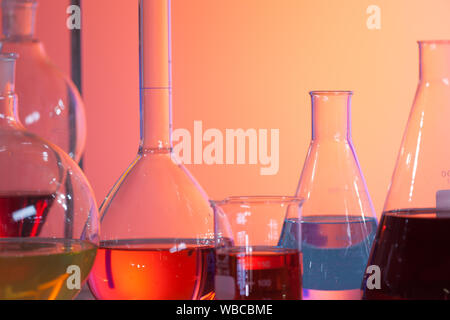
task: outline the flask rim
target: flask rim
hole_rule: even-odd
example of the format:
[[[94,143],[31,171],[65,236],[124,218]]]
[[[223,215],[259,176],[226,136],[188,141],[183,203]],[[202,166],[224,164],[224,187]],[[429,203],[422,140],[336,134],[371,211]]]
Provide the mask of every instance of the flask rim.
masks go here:
[[[29,6],[31,6],[36,7],[38,4],[38,0],[3,0],[2,3],[2,7],[6,8],[7,7]]]
[[[256,205],[265,204],[284,204],[288,205],[293,204],[300,204],[300,205],[304,202],[304,198],[293,196],[281,196],[270,195],[266,196],[231,196],[221,200],[210,200],[211,207],[222,206],[232,204],[258,204]]]
[[[428,45],[437,44],[444,45],[448,45],[450,44],[450,40],[442,39],[439,39],[435,40],[420,40],[416,42],[420,45]]]
[[[312,96],[319,95],[353,95],[354,93],[353,91],[349,90],[313,90],[315,91],[311,91],[308,93]]]
[[[19,54],[15,53],[0,53],[0,60],[7,61],[14,61],[18,59],[19,58]]]

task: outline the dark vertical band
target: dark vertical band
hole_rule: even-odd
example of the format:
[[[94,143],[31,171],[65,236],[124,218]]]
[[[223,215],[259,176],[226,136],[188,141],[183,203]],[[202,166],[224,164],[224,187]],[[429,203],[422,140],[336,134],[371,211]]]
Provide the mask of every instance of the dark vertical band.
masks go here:
[[[70,31],[71,43],[71,77],[73,82],[79,91],[82,97],[82,42],[81,29],[74,29]],[[82,0],[70,0],[70,4],[79,6],[81,10],[81,4]],[[83,170],[83,154],[80,159],[80,166]],[[71,119],[75,119],[75,117],[70,117]],[[70,150],[74,150],[74,148],[70,148]]]
[[[73,82],[78,89],[81,96],[82,92],[81,49],[81,29],[74,29],[70,31],[71,53],[71,77]],[[65,218],[68,223],[65,224],[65,237],[70,239],[73,237],[74,209],[73,199],[69,198],[67,200],[67,208]],[[74,106],[70,106],[69,111],[69,127],[71,131],[69,145],[69,150],[76,151],[76,110]],[[68,194],[73,194],[73,188],[70,175],[68,173],[65,183],[66,190]],[[76,5],[81,7],[81,0],[70,0],[70,5]],[[83,170],[83,155],[81,155],[79,165]],[[75,100],[70,95],[68,98],[69,103]]]

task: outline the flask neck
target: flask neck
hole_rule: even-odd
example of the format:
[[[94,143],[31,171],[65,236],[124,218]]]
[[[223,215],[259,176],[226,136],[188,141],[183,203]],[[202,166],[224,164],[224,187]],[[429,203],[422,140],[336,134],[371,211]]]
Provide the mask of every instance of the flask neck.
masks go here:
[[[35,39],[36,12],[37,4],[37,0],[2,0],[2,31],[4,39],[12,41],[26,41]]]
[[[17,113],[17,96],[12,93],[7,95],[0,95],[0,130],[10,129],[11,128],[15,129],[19,126],[21,126]]]
[[[441,81],[443,80],[447,82],[447,86],[450,79],[450,41],[442,41],[420,41],[419,43],[420,64],[419,75],[421,81],[424,82],[437,81],[435,80]]]
[[[36,40],[28,41],[9,41],[9,39],[3,38],[0,43],[0,50],[3,52],[13,52],[18,54],[20,58],[20,61],[29,60],[40,60],[44,59],[48,60],[44,45],[40,41]]]
[[[315,91],[310,93],[312,100],[312,139],[315,140],[323,139],[340,141],[351,140],[350,116],[352,91]]]
[[[172,127],[171,118],[171,43],[170,20],[170,0],[139,0],[140,40],[140,93],[141,127],[141,137],[140,150],[148,152],[170,152],[172,147],[171,134]]]

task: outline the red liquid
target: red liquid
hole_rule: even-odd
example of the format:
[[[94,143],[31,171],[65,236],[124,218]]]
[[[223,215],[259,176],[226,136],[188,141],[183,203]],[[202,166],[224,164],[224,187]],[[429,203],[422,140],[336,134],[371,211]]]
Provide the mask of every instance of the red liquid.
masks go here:
[[[0,195],[0,238],[13,237],[33,237],[38,236],[46,217],[55,197],[53,194],[35,195],[27,194]],[[25,209],[24,215],[20,213],[22,209]]]
[[[412,210],[395,213],[384,213],[372,250],[368,265],[378,265],[381,270],[381,289],[367,289],[366,284],[367,278],[363,280],[364,299],[450,299],[450,213],[445,213],[447,217],[436,218],[435,212],[423,210]]]
[[[253,247],[251,253],[246,253],[245,248],[221,249],[217,256],[216,281],[216,298],[224,300],[301,300],[302,296],[301,274],[302,270],[301,265],[301,254],[298,250],[277,248],[271,247]]]
[[[214,299],[214,247],[205,245],[199,245],[193,240],[187,240],[177,239],[176,246],[174,240],[127,240],[103,242],[98,250],[96,260],[89,279],[89,285],[96,299],[117,300],[175,300]]]

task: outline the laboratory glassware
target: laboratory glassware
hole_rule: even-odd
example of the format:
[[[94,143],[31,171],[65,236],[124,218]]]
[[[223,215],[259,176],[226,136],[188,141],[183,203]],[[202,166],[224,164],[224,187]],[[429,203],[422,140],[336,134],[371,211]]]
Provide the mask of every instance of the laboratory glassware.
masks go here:
[[[190,299],[211,299],[214,295],[213,281],[214,269],[214,244],[213,215],[206,194],[182,164],[178,163],[172,150],[171,131],[171,79],[170,0],[139,0],[140,35],[140,83],[141,139],[137,157],[117,182],[101,206],[102,226],[101,241],[98,256],[89,280],[90,288],[97,299],[160,299],[167,300]]]
[[[419,83],[402,142],[380,222],[368,264],[372,272],[368,272],[362,284],[365,299],[450,299],[450,245],[448,239],[450,227],[450,152],[448,146],[450,142],[450,127],[447,120],[450,116],[450,40],[439,41],[419,41]]]
[[[98,241],[98,213],[93,193],[82,171],[70,157],[58,147],[25,130],[18,118],[17,98],[14,89],[15,54],[0,54],[0,247],[0,299],[72,299],[78,294],[94,263]]]
[[[302,199],[292,197],[269,196],[255,196],[251,197],[231,197],[221,201],[210,201],[215,212],[216,258],[216,268],[215,281],[216,299],[221,300],[300,300],[302,296],[301,279],[302,267],[301,260],[301,240],[297,238],[299,233],[295,228],[298,224],[287,230],[283,229],[288,218],[296,220],[300,219]],[[286,248],[280,245],[280,239],[289,238],[292,247]]]
[[[31,132],[36,134],[57,145],[72,157],[75,161],[79,161],[84,150],[86,138],[86,122],[83,102],[77,89],[69,78],[60,71],[52,62],[46,52],[43,43],[36,38],[35,31],[36,13],[38,4],[38,0],[2,0],[2,30],[3,36],[0,42],[1,52],[13,52],[19,54],[19,58],[17,62],[16,91],[20,99],[21,106],[19,112],[19,117],[23,125]]]
[[[301,221],[292,219],[287,222],[292,225],[301,223],[303,263],[303,299],[319,300],[324,299],[362,299],[360,285],[369,255],[372,242],[376,232],[377,222],[374,210],[353,145],[351,133],[351,98],[353,93],[349,91],[314,91],[310,93],[312,100],[312,138],[297,190],[297,196],[304,199]],[[285,246],[289,246],[289,242],[285,241]]]

